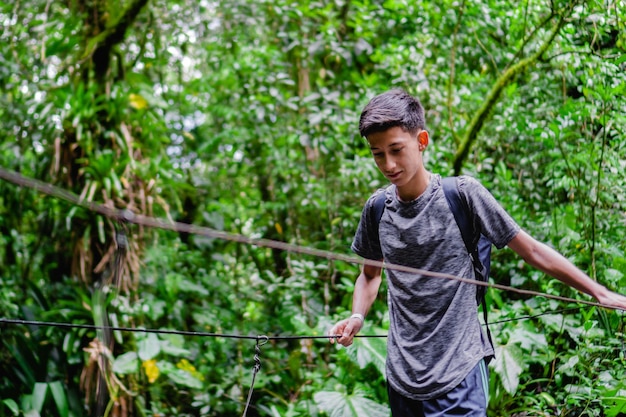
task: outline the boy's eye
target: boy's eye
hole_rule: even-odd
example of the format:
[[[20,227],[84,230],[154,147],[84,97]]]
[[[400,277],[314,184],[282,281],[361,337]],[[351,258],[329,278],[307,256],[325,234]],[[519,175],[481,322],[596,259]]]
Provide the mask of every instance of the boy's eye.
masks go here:
[[[397,149],[392,149],[392,153],[397,153],[401,152],[403,148],[395,148]]]

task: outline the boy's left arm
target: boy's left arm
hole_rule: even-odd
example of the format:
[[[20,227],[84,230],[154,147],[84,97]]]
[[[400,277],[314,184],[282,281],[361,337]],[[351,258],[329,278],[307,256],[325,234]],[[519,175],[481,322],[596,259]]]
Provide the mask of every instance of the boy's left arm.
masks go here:
[[[538,241],[523,231],[521,231],[509,242],[508,246],[522,257],[527,263],[572,287],[595,298],[599,303],[619,309],[626,310],[626,297],[622,295],[612,292],[602,285],[592,279],[563,256],[553,249],[546,245]]]

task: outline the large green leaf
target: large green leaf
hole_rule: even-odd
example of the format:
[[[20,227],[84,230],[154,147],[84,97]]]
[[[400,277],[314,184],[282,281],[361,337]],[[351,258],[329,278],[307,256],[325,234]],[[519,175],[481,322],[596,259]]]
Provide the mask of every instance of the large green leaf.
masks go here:
[[[161,372],[169,378],[169,379],[177,384],[190,388],[199,389],[203,389],[203,384],[201,380],[190,372],[186,370],[180,369],[175,366],[169,362],[161,361],[157,362],[157,366]]]
[[[314,401],[319,408],[327,413],[329,417],[389,417],[390,411],[387,405],[380,404],[365,397],[361,391],[357,391],[350,395],[341,392],[325,391],[321,391],[314,394]]]
[[[493,370],[499,376],[506,391],[512,395],[516,393],[519,383],[521,374],[525,366],[523,353],[518,344],[512,343],[496,346],[495,350],[496,356],[491,365]]]
[[[602,398],[602,402],[608,406],[605,412],[606,417],[617,417],[622,416],[626,414],[626,390],[616,390],[613,396],[609,397],[609,396]]]
[[[382,375],[385,375],[385,367],[387,348],[387,339],[383,337],[377,338],[355,338],[353,345],[346,350],[346,351],[350,358],[356,362],[362,368],[370,364],[374,366]]]
[[[545,349],[547,342],[545,335],[537,332],[536,328],[527,322],[519,323],[511,329],[510,336],[508,342],[509,344],[513,344],[517,343],[525,352],[532,352],[537,349]]]
[[[60,381],[55,381],[48,384],[51,393],[57,408],[57,411],[60,417],[69,417],[69,408],[65,390],[65,388]]]
[[[180,385],[196,389],[202,389],[203,385],[202,381],[195,377],[190,373],[186,371],[178,369],[171,370],[165,371],[164,372],[165,375],[174,382]]]
[[[149,360],[154,358],[160,353],[161,349],[161,343],[157,335],[153,333],[149,333],[143,338],[138,342],[138,357],[143,361]]]
[[[40,413],[42,410],[45,403],[46,398],[48,389],[48,383],[43,383],[37,382],[39,383],[35,383],[32,395],[32,409]]]
[[[118,374],[127,374],[137,372],[139,368],[138,354],[134,351],[130,351],[118,356],[114,359],[113,366],[113,371]]]
[[[2,402],[5,406],[9,408],[9,409],[15,416],[19,414],[19,407],[17,403],[12,399],[4,399]]]

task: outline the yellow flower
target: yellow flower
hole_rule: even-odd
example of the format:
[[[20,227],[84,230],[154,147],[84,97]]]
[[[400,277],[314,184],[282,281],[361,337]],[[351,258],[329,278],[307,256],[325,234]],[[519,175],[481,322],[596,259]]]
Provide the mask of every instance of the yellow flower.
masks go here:
[[[177,368],[187,371],[191,373],[195,372],[196,370],[194,366],[186,359],[181,359],[176,365]]]
[[[132,92],[129,96],[129,102],[132,107],[138,110],[141,110],[147,107],[148,107],[148,103],[146,99],[140,95],[138,94],[132,94]]]
[[[151,359],[143,362],[142,367],[144,370],[148,379],[149,383],[154,383],[158,377],[160,372],[159,369],[156,364],[156,360],[155,359]]]
[[[181,359],[176,365],[176,367],[180,369],[188,372],[193,376],[201,381],[204,381],[204,376],[200,374],[194,366],[186,359]]]

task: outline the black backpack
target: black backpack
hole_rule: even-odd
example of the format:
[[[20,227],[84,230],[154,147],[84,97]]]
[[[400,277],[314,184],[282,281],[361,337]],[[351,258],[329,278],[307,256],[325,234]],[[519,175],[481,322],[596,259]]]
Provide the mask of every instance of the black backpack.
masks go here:
[[[447,177],[442,179],[442,185],[445,197],[452,213],[459,228],[465,245],[472,261],[476,279],[487,283],[490,272],[491,252],[491,247],[492,243],[483,235],[477,229],[472,217],[471,212],[466,200],[462,198],[459,192],[457,177]],[[476,295],[477,303],[482,306],[484,320],[489,341],[493,347],[492,337],[488,325],[488,316],[487,307],[485,299],[486,287],[481,285],[478,286]],[[373,219],[377,231],[385,206],[385,192],[382,192],[377,195],[373,204],[374,215]]]

